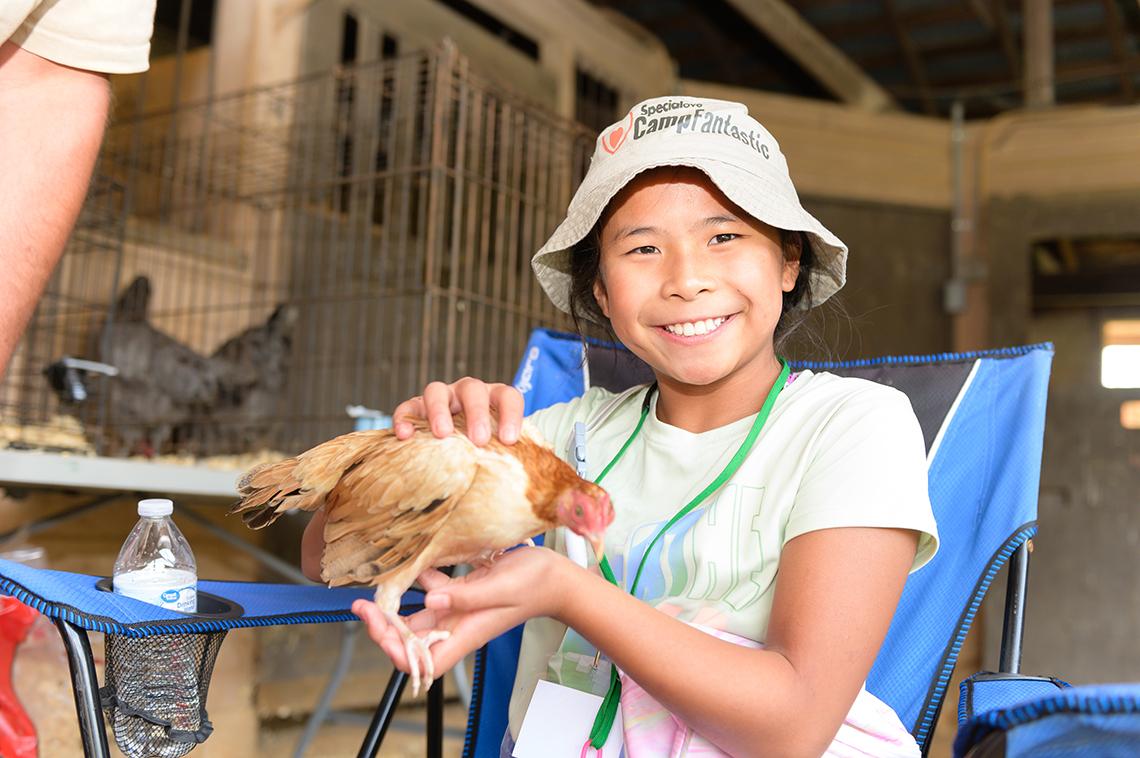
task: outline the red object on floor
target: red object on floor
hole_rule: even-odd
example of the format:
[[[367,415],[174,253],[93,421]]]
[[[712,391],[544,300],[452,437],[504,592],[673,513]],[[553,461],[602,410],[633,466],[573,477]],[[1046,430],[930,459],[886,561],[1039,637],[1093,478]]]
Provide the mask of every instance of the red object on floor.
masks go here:
[[[7,758],[37,758],[37,737],[34,725],[24,710],[13,689],[12,682],[12,665],[17,647],[21,644],[38,616],[36,611],[10,596],[0,596],[0,756]]]

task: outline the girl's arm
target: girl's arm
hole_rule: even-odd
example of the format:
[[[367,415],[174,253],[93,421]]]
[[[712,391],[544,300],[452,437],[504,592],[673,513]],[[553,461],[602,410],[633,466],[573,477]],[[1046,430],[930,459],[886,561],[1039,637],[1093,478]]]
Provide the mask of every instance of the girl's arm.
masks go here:
[[[301,569],[303,574],[312,581],[321,581],[321,561],[324,545],[323,531],[326,521],[326,515],[323,507],[314,512],[303,534],[301,544]]]
[[[844,528],[813,531],[790,541],[783,549],[765,649],[747,649],[713,637],[651,608],[595,576],[588,574],[590,590],[569,592],[560,618],[596,645],[671,712],[731,755],[820,755],[834,737],[867,675],[887,631],[915,553],[917,535],[904,529]]]
[[[522,548],[507,554],[491,567],[454,581],[439,572],[426,572],[419,581],[427,589],[426,610],[409,618],[413,629],[450,629],[451,637],[431,647],[437,671],[444,671],[490,639],[533,616],[551,616],[578,630],[670,711],[731,755],[819,756],[834,737],[868,673],[887,630],[915,553],[917,535],[909,530],[876,528],[835,528],[805,533],[784,545],[765,649],[749,649],[713,637],[647,605],[550,550]],[[371,602],[358,601],[353,610],[366,622],[371,637],[403,670],[407,667],[402,640]]]

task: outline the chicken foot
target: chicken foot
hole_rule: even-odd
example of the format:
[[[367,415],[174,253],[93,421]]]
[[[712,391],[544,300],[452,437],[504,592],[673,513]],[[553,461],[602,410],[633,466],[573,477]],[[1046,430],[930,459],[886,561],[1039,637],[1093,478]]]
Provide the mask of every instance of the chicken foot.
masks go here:
[[[404,647],[410,670],[413,697],[418,696],[421,691],[427,692],[435,678],[434,662],[430,652],[430,646],[436,642],[444,640],[450,636],[450,632],[441,630],[432,630],[422,637],[415,634],[408,626],[398,612],[399,602],[395,603],[397,610],[393,610],[390,603],[385,602],[386,598],[382,596],[382,588],[378,588],[375,600],[386,620],[399,631],[404,643]],[[421,669],[423,673],[421,680]]]

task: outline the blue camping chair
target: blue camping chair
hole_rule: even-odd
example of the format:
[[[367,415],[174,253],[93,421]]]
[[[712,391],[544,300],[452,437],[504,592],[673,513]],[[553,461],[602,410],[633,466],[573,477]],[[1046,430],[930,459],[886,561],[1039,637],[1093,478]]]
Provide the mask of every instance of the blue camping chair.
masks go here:
[[[959,716],[961,725],[954,744],[954,756],[959,758],[1071,758],[1078,756],[1101,758],[1129,758],[1140,754],[1140,684],[1095,685],[1071,688],[1054,680],[1046,683],[1034,682],[1032,688],[1046,692],[1013,704],[986,710],[971,711],[964,696],[964,709]],[[969,690],[981,691],[982,686],[963,681],[963,696]],[[981,695],[985,704],[989,704],[987,695]]]
[[[1000,567],[1010,562],[1000,668],[1011,676],[1019,670],[1028,558],[1027,542],[1036,532],[1036,509],[1051,345],[960,354],[889,358],[835,363],[798,363],[793,366],[859,377],[894,386],[908,395],[922,428],[928,452],[930,494],[943,545],[932,563],[909,578],[897,611],[866,685],[871,692],[894,708],[926,753],[962,643],[984,596]],[[592,385],[618,390],[652,379],[647,367],[622,348],[593,343],[585,359],[579,338],[546,330],[534,331],[514,382],[526,398],[526,413],[573,398]],[[521,626],[488,643],[476,656],[464,758],[495,758],[507,723],[507,710],[521,637]]]
[[[796,366],[861,377],[893,385],[908,394],[918,416],[930,456],[930,489],[943,545],[934,562],[910,578],[882,650],[868,680],[868,689],[895,708],[926,751],[961,644],[983,597],[999,568],[1012,557],[1001,658],[1002,672],[1018,672],[1028,554],[1024,544],[1035,533],[1036,498],[1051,346],[1040,345],[981,353],[881,359],[843,363],[803,363]],[[351,620],[350,603],[370,591],[224,582],[199,582],[204,611],[190,618],[102,591],[99,578],[0,562],[0,592],[14,595],[56,621],[68,650],[86,755],[108,756],[102,709],[106,709],[117,737],[133,729],[143,738],[173,743],[168,755],[182,755],[209,733],[204,690],[181,700],[202,708],[193,730],[151,721],[132,726],[131,684],[137,677],[137,661],[178,650],[194,656],[195,683],[207,684],[221,634],[234,627]],[[579,395],[589,384],[619,390],[650,379],[648,369],[624,349],[595,344],[584,363],[580,341],[569,335],[536,330],[514,381],[526,397],[526,413]],[[521,626],[497,638],[476,653],[464,757],[498,756],[521,636]],[[389,682],[358,755],[374,755],[393,714],[407,677],[397,671]],[[429,690],[428,755],[441,754],[442,688]],[[108,671],[101,699],[87,631],[108,633]],[[409,592],[403,611],[416,611],[423,596]]]

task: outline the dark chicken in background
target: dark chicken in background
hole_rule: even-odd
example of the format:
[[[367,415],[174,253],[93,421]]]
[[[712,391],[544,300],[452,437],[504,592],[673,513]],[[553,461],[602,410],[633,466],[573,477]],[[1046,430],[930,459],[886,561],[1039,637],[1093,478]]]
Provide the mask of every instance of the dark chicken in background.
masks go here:
[[[119,373],[104,383],[108,393],[108,417],[113,430],[111,452],[118,454],[142,453],[152,456],[163,452],[177,427],[202,414],[215,400],[219,391],[219,372],[207,358],[156,328],[148,320],[152,284],[146,276],[137,276],[120,296],[99,337],[100,361],[114,367]]]
[[[106,399],[107,454],[122,456],[141,453],[148,456],[183,451],[202,456],[253,451],[268,444],[288,371],[296,307],[280,305],[265,324],[248,329],[224,343],[209,358],[154,327],[148,319],[152,285],[146,276],[137,276],[121,294],[95,340],[100,361],[117,373],[92,378],[89,364],[77,370],[75,359],[65,358],[44,369],[50,385],[60,399],[62,408],[84,420],[98,418],[97,414],[79,411],[96,407]]]
[[[202,455],[239,454],[272,447],[280,413],[280,405],[291,365],[293,331],[298,317],[297,307],[290,305],[279,305],[265,323],[248,329],[222,344],[209,358],[218,378],[218,392],[205,417],[190,430],[192,449]]]

